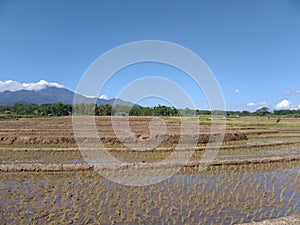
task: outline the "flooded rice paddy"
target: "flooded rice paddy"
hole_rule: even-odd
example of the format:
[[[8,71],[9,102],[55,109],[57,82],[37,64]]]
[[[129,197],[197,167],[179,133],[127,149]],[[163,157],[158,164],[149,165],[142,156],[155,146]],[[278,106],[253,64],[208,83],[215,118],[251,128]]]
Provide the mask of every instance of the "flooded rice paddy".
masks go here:
[[[275,219],[300,213],[300,121],[296,119],[281,118],[280,124],[276,124],[276,119],[255,118],[255,125],[252,118],[232,118],[227,121],[228,132],[241,132],[246,135],[247,139],[242,135],[240,140],[226,140],[216,155],[215,161],[232,162],[231,164],[222,163],[210,166],[205,170],[201,170],[198,164],[184,167],[174,175],[162,182],[146,186],[125,186],[108,180],[93,170],[72,169],[72,165],[86,165],[86,161],[74,142],[70,117],[65,118],[21,119],[17,121],[0,121],[0,166],[10,166],[10,170],[2,170],[0,180],[0,224],[205,224],[238,224],[269,219]],[[127,151],[114,142],[110,146],[110,153],[122,162],[139,164],[143,170],[143,164],[158,163],[172,153],[173,146],[168,142],[158,150],[143,152]],[[205,143],[199,143],[189,162],[196,163],[200,161],[204,153]],[[39,165],[69,165],[69,171],[50,170],[46,172],[37,169]],[[110,131],[106,118],[99,118],[98,125],[101,132]],[[146,118],[133,118],[136,132],[144,132],[138,124],[145,124]],[[160,169],[152,168],[152,176],[157,177],[163,176]],[[177,132],[176,118],[170,124],[170,132]],[[13,170],[19,165],[29,165],[29,171]],[[106,162],[105,158],[95,158],[93,163]],[[142,177],[137,173],[136,179],[150,179],[150,177]],[[256,161],[259,159],[279,159],[274,161]],[[111,176],[117,175],[112,169]],[[30,170],[30,164],[36,169]],[[181,163],[176,161],[170,163]]]

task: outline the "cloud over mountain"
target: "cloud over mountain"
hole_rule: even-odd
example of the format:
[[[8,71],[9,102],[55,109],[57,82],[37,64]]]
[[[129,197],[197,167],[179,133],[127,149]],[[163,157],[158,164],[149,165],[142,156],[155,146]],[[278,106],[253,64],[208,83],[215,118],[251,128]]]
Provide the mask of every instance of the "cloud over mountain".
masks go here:
[[[300,105],[298,105],[298,106],[292,103],[291,101],[285,99],[281,101],[274,106],[275,111],[276,110],[289,109],[289,110],[300,109]]]
[[[102,95],[98,98],[107,100],[109,98],[105,95]]]
[[[128,101],[124,101],[121,99],[116,98],[108,99],[106,95],[103,95],[99,97],[87,96],[76,94],[72,91],[66,88],[62,85],[57,83],[52,82],[48,82],[44,80],[34,83],[22,83],[10,80],[6,81],[0,81],[0,105],[30,104],[49,104],[61,102],[67,104],[73,104],[74,96],[77,96],[77,103],[84,103],[89,104],[91,103],[99,105],[107,104],[132,106],[134,104]]]
[[[2,93],[6,91],[10,91],[13,92],[23,90],[34,91],[38,91],[44,89],[48,87],[51,87],[64,88],[64,86],[60,84],[53,82],[48,82],[44,80],[41,80],[37,82],[29,83],[21,83],[16,81],[8,80],[6,81],[0,81],[0,93]]]

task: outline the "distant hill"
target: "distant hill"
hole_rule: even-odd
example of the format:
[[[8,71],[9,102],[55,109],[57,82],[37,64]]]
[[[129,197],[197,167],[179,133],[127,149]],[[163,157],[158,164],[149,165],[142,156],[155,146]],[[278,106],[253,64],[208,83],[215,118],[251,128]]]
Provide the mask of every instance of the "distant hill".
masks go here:
[[[18,103],[23,104],[50,104],[54,103],[61,102],[65,104],[72,104],[74,99],[75,93],[65,88],[51,87],[47,87],[40,90],[25,90],[11,91],[7,91],[0,93],[0,105],[14,105]],[[97,105],[110,104],[131,106],[134,105],[130,102],[124,101],[120,99],[104,99],[96,98],[98,99],[86,97],[82,95],[77,96],[80,103],[92,103],[96,101]]]

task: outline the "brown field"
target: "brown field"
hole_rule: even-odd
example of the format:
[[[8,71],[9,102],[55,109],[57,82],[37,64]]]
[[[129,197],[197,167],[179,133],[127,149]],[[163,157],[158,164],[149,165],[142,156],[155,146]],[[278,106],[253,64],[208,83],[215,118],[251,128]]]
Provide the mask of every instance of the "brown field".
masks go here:
[[[0,128],[0,145],[19,146],[33,145],[35,147],[39,146],[44,147],[47,145],[64,145],[69,144],[69,146],[76,146],[76,141],[74,136],[71,117],[61,117],[59,118],[44,118],[24,119],[1,121]],[[122,144],[115,134],[112,126],[110,117],[97,117],[96,122],[97,128],[101,141],[106,144],[114,147]],[[172,118],[165,118],[164,121],[167,126],[167,131],[161,143],[162,146],[177,144],[180,135],[180,119],[175,117]],[[136,137],[142,140],[147,138],[150,136],[149,125],[149,121],[153,118],[149,117],[130,117],[130,127],[135,136]],[[246,136],[241,132],[236,129],[227,129],[224,140],[225,142],[239,140],[245,140]],[[210,130],[208,126],[200,126],[200,134],[198,142],[199,144],[207,143],[209,138]],[[90,129],[84,126],[84,119],[83,121],[82,129]],[[120,118],[120,124],[121,122],[123,118]],[[198,131],[190,131],[195,133]]]
[[[16,120],[0,120],[0,169],[1,173],[0,188],[0,224],[203,224],[234,224],[274,219],[299,213],[300,189],[299,181],[300,175],[300,119],[284,118],[277,124],[275,118],[270,119],[253,117],[227,118],[227,128],[222,145],[214,160],[205,171],[199,169],[207,161],[202,161],[210,135],[210,117],[200,117],[200,134],[192,156],[189,162],[177,161],[162,163],[174,150],[180,137],[180,118],[162,118],[167,128],[166,133],[155,138],[161,139],[160,145],[151,150],[137,151],[126,148],[114,133],[109,117],[97,117],[96,121],[99,138],[112,155],[123,163],[115,164],[103,164],[99,166],[87,164],[85,153],[81,154],[76,144],[71,117],[50,117],[46,118],[20,118]],[[130,174],[136,174],[136,179],[140,179],[138,170],[151,170],[155,177],[163,174],[156,174],[157,168],[182,167],[175,175],[160,183],[140,187],[119,185],[106,179],[94,170],[105,170],[116,176],[118,170],[131,169]],[[138,140],[147,140],[150,136],[149,122],[153,118],[147,117],[130,117],[130,128]],[[197,134],[197,130],[190,130],[190,136]],[[103,151],[100,149],[88,149],[92,152]],[[187,147],[180,150],[183,152],[191,150]],[[91,129],[83,124],[82,129]],[[158,125],[154,130],[160,130]]]

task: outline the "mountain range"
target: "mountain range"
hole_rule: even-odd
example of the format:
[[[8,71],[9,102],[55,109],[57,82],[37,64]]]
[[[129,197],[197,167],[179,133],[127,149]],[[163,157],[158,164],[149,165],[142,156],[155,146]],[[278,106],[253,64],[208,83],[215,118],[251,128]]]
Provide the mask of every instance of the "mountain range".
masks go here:
[[[65,104],[72,104],[74,99],[75,93],[65,88],[59,87],[47,86],[39,90],[29,90],[5,91],[0,94],[0,105],[5,105],[26,104],[50,104],[54,103],[61,102]],[[78,103],[95,103],[95,101],[97,105],[109,104],[120,105],[132,106],[133,103],[116,98],[109,99],[105,99],[93,97],[93,98],[81,95],[77,95]]]

